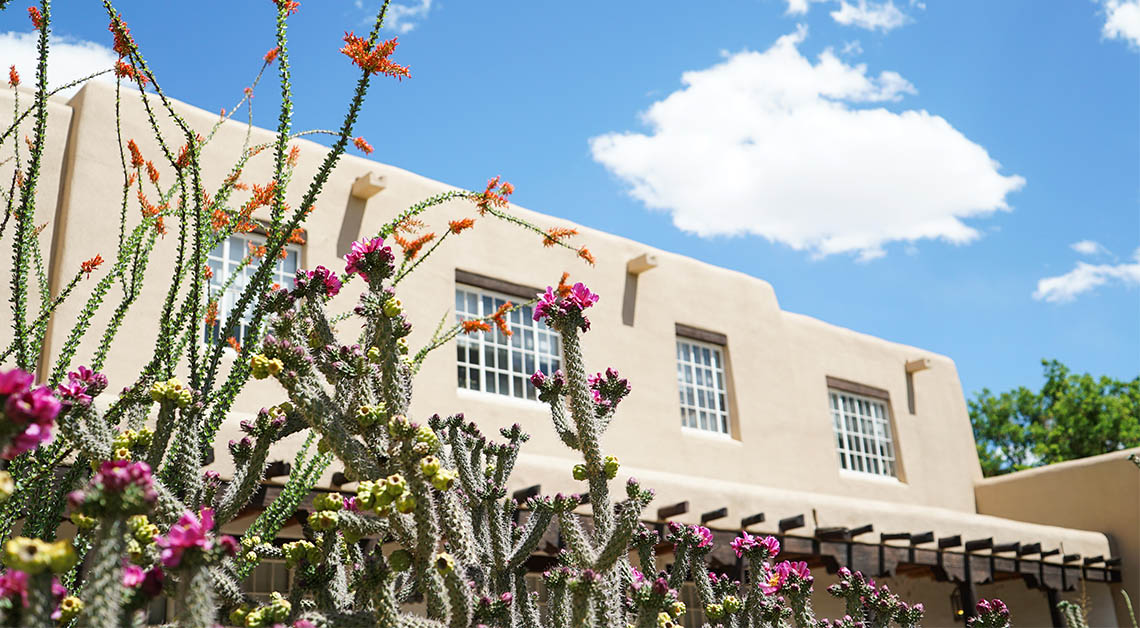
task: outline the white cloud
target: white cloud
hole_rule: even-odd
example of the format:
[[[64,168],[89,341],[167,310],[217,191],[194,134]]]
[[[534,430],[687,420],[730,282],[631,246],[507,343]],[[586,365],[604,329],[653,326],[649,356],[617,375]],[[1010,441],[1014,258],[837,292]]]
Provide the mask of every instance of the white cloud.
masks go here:
[[[409,32],[417,26],[416,20],[424,19],[431,10],[432,0],[417,0],[409,4],[389,4],[385,20],[385,27],[390,28],[401,34]]]
[[[787,5],[786,14],[789,15],[805,15],[809,10],[811,2],[821,2],[826,0],[786,0]]]
[[[829,13],[835,22],[847,26],[854,26],[870,30],[880,30],[884,33],[907,23],[910,18],[894,5],[893,0],[877,3],[866,0],[856,0],[856,4],[850,4],[845,0],[841,0],[839,9]]]
[[[921,110],[891,111],[857,105],[895,101],[916,90],[900,74],[888,71],[869,77],[865,64],[847,65],[828,49],[813,63],[796,48],[807,35],[803,27],[796,33],[784,36],[765,52],[743,51],[708,69],[683,74],[684,87],[652,105],[642,116],[651,133],[610,133],[590,139],[593,157],[630,186],[631,195],[653,209],[669,211],[677,228],[704,236],[752,234],[821,256],[849,252],[867,260],[884,254],[884,244],[935,238],[965,244],[981,235],[961,220],[1009,209],[1004,197],[1024,184],[1022,177],[1002,175],[985,149],[966,138],[943,118]]]
[[[1126,285],[1140,285],[1140,248],[1134,252],[1132,261],[1113,265],[1107,264],[1094,265],[1078,261],[1074,269],[1062,275],[1040,279],[1033,295],[1034,299],[1054,303],[1071,302],[1078,296],[1111,281],[1118,281]]]
[[[1070,245],[1071,249],[1081,254],[1091,256],[1095,255],[1108,254],[1109,252],[1105,247],[1096,241],[1088,240],[1081,240]]]
[[[94,42],[76,39],[71,37],[53,35],[49,43],[48,85],[51,89],[102,70],[112,69],[119,56],[109,48]],[[5,70],[13,63],[20,74],[22,85],[35,86],[38,32],[0,32],[0,62]],[[60,92],[67,95],[73,94],[79,86]],[[113,80],[113,75],[107,74],[99,78],[105,80]]]
[[[1102,32],[1104,37],[1112,39],[1122,39],[1128,42],[1133,48],[1140,48],[1140,0],[1105,0],[1104,5],[1106,20]]]
[[[863,53],[863,48],[858,40],[845,42],[839,53],[843,56],[857,56]]]

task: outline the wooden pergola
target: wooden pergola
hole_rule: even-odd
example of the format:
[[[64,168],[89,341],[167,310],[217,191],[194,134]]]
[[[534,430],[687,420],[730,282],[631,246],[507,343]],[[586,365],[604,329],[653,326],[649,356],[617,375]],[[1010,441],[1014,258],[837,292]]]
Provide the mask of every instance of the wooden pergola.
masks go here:
[[[950,583],[958,589],[963,617],[972,617],[977,599],[976,586],[1020,579],[1030,588],[1044,591],[1054,627],[1063,628],[1065,624],[1057,606],[1059,592],[1075,590],[1080,582],[1119,583],[1122,579],[1120,558],[1061,553],[1060,548],[1045,548],[1041,542],[1030,539],[997,545],[992,538],[966,539],[959,535],[937,537],[932,531],[879,532],[876,536],[873,522],[855,528],[818,526],[811,535],[796,532],[807,527],[805,514],[779,519],[776,532],[757,532],[774,536],[781,542],[781,558],[807,562],[811,568],[822,568],[834,575],[842,566],[874,578],[911,577]],[[740,518],[738,528],[725,527],[729,509],[722,508],[700,514],[699,521],[714,533],[714,548],[709,556],[712,569],[743,581],[747,576],[743,561],[736,557],[729,544],[743,530],[747,530],[767,520],[763,512]],[[528,562],[528,568],[539,573],[552,566],[564,545],[555,520],[546,531],[536,553]],[[281,492],[282,486],[265,482],[238,519],[256,515]],[[656,519],[646,520],[647,525],[663,530],[667,521],[689,512],[688,501],[657,508]],[[315,488],[302,502],[290,524],[304,520],[312,509],[313,496],[331,489]],[[520,503],[542,492],[537,484],[514,492],[511,496]],[[673,551],[669,543],[658,545],[659,555]],[[288,464],[272,470],[273,474],[288,475]],[[583,526],[592,528],[591,516],[583,515]],[[530,515],[524,508],[515,515],[521,519]],[[344,483],[344,477],[334,479],[334,484]]]

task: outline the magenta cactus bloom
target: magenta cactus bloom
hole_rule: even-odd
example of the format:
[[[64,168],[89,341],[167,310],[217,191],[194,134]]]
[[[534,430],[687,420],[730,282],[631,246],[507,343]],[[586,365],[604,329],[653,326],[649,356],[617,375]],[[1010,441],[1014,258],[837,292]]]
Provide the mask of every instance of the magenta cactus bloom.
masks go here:
[[[122,577],[122,585],[129,588],[134,588],[142,584],[145,580],[146,572],[139,566],[132,564],[125,564],[123,568]]]
[[[101,484],[106,491],[121,492],[131,485],[139,486],[147,494],[154,497],[153,480],[150,466],[144,462],[134,462],[126,460],[116,460],[112,461],[104,461],[94,479],[95,482]]]
[[[22,571],[9,569],[0,575],[0,598],[7,598],[15,601],[19,600],[21,606],[26,608],[28,605],[28,593],[27,589],[28,577],[27,573]]]
[[[769,595],[776,593],[783,587],[790,575],[794,573],[801,578],[806,579],[811,577],[809,569],[806,562],[802,561],[795,562],[787,561],[783,561],[775,566],[769,573],[767,581],[763,580],[759,583],[760,590]]]
[[[696,547],[701,548],[711,547],[713,543],[713,534],[708,528],[704,526],[695,525],[691,527],[691,531],[700,538]]]
[[[6,371],[0,371],[0,396],[6,396],[15,394],[26,390],[30,387],[34,380],[34,376],[18,368],[16,368]]]
[[[311,288],[319,294],[329,297],[336,296],[342,287],[342,283],[336,273],[320,264],[313,270],[300,271],[294,279],[295,287],[299,292]]]
[[[212,549],[212,543],[207,534],[214,526],[213,510],[209,508],[202,508],[199,517],[188,511],[184,513],[166,536],[155,536],[155,543],[162,549],[160,555],[163,566],[169,568],[175,568],[180,565],[185,551],[189,549],[197,549],[204,552]]]
[[[372,269],[368,260],[369,254],[378,253],[382,262],[386,263],[392,261],[392,255],[390,247],[385,247],[383,238],[376,237],[369,240],[353,242],[349,253],[345,257],[347,275],[360,274],[366,281],[370,281],[369,273]]]
[[[556,291],[554,287],[548,286],[545,292],[538,295],[540,301],[534,306],[533,320],[537,321],[542,320],[553,327],[558,325],[562,320],[570,320],[581,327],[583,332],[588,331],[590,325],[588,319],[581,313],[586,309],[593,306],[600,298],[597,294],[593,293],[583,284],[579,282],[569,289]]]
[[[51,439],[51,429],[62,407],[61,403],[45,385],[31,390],[32,376],[18,368],[0,374],[0,394],[5,395],[3,411],[6,422],[0,425],[0,436],[11,439],[0,456],[9,460]]]

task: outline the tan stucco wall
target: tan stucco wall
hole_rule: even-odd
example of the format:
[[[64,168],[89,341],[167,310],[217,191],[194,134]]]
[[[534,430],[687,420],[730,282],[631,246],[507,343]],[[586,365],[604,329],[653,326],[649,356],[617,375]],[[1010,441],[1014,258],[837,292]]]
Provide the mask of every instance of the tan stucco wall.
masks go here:
[[[38,236],[46,263],[51,254],[57,222],[56,214],[61,182],[67,172],[65,160],[72,109],[62,102],[53,100],[48,102],[49,123],[46,130],[43,158],[35,198],[34,227],[44,227]],[[13,315],[9,301],[13,262],[10,252],[16,222],[13,216],[3,231],[5,254],[0,255],[0,279],[3,283],[3,304],[0,308],[0,326],[4,331],[4,348],[10,343]],[[14,139],[20,150],[20,171],[26,176],[30,151],[28,143],[34,136],[34,116],[28,115],[13,133]],[[0,160],[0,187],[7,195],[12,185],[16,163],[11,138],[7,142]],[[7,88],[0,93],[0,128],[7,130],[14,120],[15,93]],[[32,319],[38,314],[39,293],[37,285],[29,285],[28,295]],[[19,87],[19,105],[22,112],[33,104],[34,92]],[[15,197],[13,207],[19,207],[20,190],[16,187],[13,191]],[[89,253],[83,260],[95,255],[94,248],[88,248]],[[80,269],[78,261],[70,272],[76,272]]]
[[[1140,601],[1140,469],[1127,459],[1130,454],[1140,454],[1137,448],[1047,466],[983,480],[976,485],[977,506],[979,512],[1015,520],[1105,532],[1108,536],[1112,555],[1122,557],[1123,585],[1135,604]],[[1127,616],[1118,587],[1113,596],[1122,624]]]
[[[781,311],[771,286],[764,281],[512,206],[511,210],[541,226],[570,226],[581,231],[576,242],[589,246],[600,262],[589,268],[569,252],[542,248],[540,237],[488,218],[440,250],[398,289],[401,298],[412,307],[413,347],[426,341],[440,316],[453,308],[455,268],[527,285],[545,286],[566,270],[604,296],[591,315],[595,328],[583,340],[592,368],[611,366],[633,376],[633,391],[606,436],[606,447],[631,466],[773,487],[973,511],[972,483],[979,473],[957,375],[950,359]],[[69,147],[69,180],[58,213],[66,231],[52,264],[68,270],[99,251],[111,262],[121,196],[121,177],[115,132],[113,87],[91,83],[73,98],[73,130]],[[451,187],[387,165],[346,155],[335,170],[308,223],[302,264],[341,267],[342,243],[375,232],[401,208]],[[827,374],[889,390],[903,481],[885,481],[840,473],[827,406]],[[682,432],[678,419],[673,327],[677,321],[728,335],[734,439]],[[534,435],[529,452],[565,457],[569,453],[554,436],[542,405],[456,390],[454,351],[444,348],[428,359],[419,377],[413,414],[464,412],[490,429],[518,421]],[[130,314],[107,364],[113,387],[130,381],[150,354],[176,247],[177,220],[167,219],[170,232],[152,255],[148,286]],[[213,189],[224,177],[246,138],[244,124],[225,123],[204,153],[206,189]],[[646,252],[657,253],[660,266],[639,276],[635,325],[621,324],[626,260]],[[136,93],[123,93],[124,138],[136,138],[146,158],[162,162]],[[301,155],[289,201],[295,202],[327,149],[300,139]],[[932,358],[935,367],[916,376],[921,410],[912,417],[906,410],[904,362],[921,357]],[[253,382],[235,407],[240,415],[281,400],[281,393],[272,382]],[[368,171],[383,177],[387,187],[358,211],[348,195],[353,180]],[[243,172],[242,181],[265,183],[271,177],[272,155],[268,150],[253,158]],[[468,203],[453,203],[424,217],[436,229],[450,219],[474,215]],[[180,103],[179,111],[195,130],[206,134],[218,116]],[[73,321],[83,301],[74,298],[60,308],[57,321]],[[161,122],[173,151],[183,142],[172,123],[163,116]],[[92,327],[101,330],[119,297],[116,290]],[[51,331],[51,351],[58,351],[68,327],[57,323]],[[334,309],[350,309],[356,297],[350,289],[334,302]],[[96,333],[80,346],[79,362],[93,354]],[[270,141],[270,132],[254,128],[253,143]],[[164,186],[173,182],[172,172],[162,167]],[[133,197],[128,212],[134,222],[139,213]],[[226,469],[228,455],[219,455],[219,468]],[[222,437],[235,433],[236,419]]]

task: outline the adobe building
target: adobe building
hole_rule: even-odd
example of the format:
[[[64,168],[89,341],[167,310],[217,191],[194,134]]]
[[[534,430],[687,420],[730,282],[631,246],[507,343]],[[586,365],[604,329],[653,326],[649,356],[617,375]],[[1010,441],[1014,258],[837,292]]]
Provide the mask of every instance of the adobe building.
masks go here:
[[[592,268],[567,251],[543,248],[540,236],[488,217],[440,248],[397,290],[416,329],[408,340],[414,350],[426,343],[441,317],[483,316],[505,301],[523,302],[567,272],[602,296],[583,342],[590,369],[617,368],[634,386],[604,438],[604,448],[622,461],[620,481],[634,475],[658,494],[645,519],[706,524],[717,534],[716,567],[730,573],[739,568],[726,544],[739,529],[781,535],[785,556],[809,561],[816,577],[816,607],[826,616],[842,615],[841,605],[823,591],[844,564],[886,582],[907,601],[925,603],[927,626],[953,626],[971,597],[1004,598],[1019,626],[1059,626],[1056,601],[1084,599],[1095,627],[1126,624],[1120,590],[1140,602],[1140,471],[1120,453],[983,480],[958,373],[951,358],[782,310],[771,285],[759,279],[515,206],[509,210],[541,227],[574,228],[599,261]],[[531,434],[514,475],[519,491],[579,492],[570,470],[576,461],[556,436],[527,379],[534,370],[559,367],[558,338],[524,311],[511,314],[512,338],[499,333],[464,336],[428,357],[417,377],[413,418],[462,412],[488,432],[518,422]],[[53,292],[70,279],[82,262],[100,253],[110,263],[115,256],[123,182],[115,124],[116,88],[91,82],[70,99],[54,98],[37,209]],[[291,245],[275,279],[285,285],[297,269],[323,264],[340,272],[350,242],[374,234],[406,206],[453,187],[376,161],[346,154],[339,162],[307,222],[304,245]],[[176,249],[175,236],[167,236],[151,254],[147,285],[132,308],[104,369],[115,389],[132,381],[150,355]],[[250,144],[273,141],[272,132],[231,121],[222,124],[202,154],[208,191],[225,179],[250,133]],[[239,436],[238,421],[285,397],[275,382],[251,381],[219,436],[215,467],[224,476],[232,470],[224,443]],[[162,163],[137,91],[122,91],[123,139],[135,138],[146,158]],[[46,339],[46,355],[57,355],[94,279],[57,310]],[[246,234],[231,236],[209,258],[218,284],[261,236]],[[299,158],[288,200],[294,206],[326,152],[323,146],[298,138]],[[285,565],[263,564],[248,585],[255,594],[289,586]],[[76,364],[84,363],[122,295],[117,287],[93,321],[93,334],[81,343]],[[457,201],[423,215],[429,229],[444,230],[448,221],[475,216],[471,204]],[[272,153],[266,150],[243,169],[241,181],[264,184],[272,178]],[[183,119],[205,136],[218,121],[218,115],[176,102]],[[292,461],[303,434],[282,442],[271,459]],[[332,311],[348,311],[356,303],[355,289],[334,298]],[[330,467],[319,487],[331,491],[343,478]],[[690,590],[689,621],[700,626],[700,605]],[[177,147],[183,138],[164,115],[163,131]],[[12,91],[0,95],[0,112],[10,120]],[[269,503],[284,478],[276,477],[261,497]],[[0,255],[0,275],[9,276],[11,260]],[[163,186],[175,179],[169,167],[160,167]],[[134,222],[140,211],[132,193],[128,212]],[[539,554],[558,551],[556,534]],[[11,312],[4,308],[0,322],[8,330]],[[11,177],[12,162],[6,162],[0,176]],[[236,354],[227,348],[223,373]],[[220,295],[223,311],[233,296]]]

